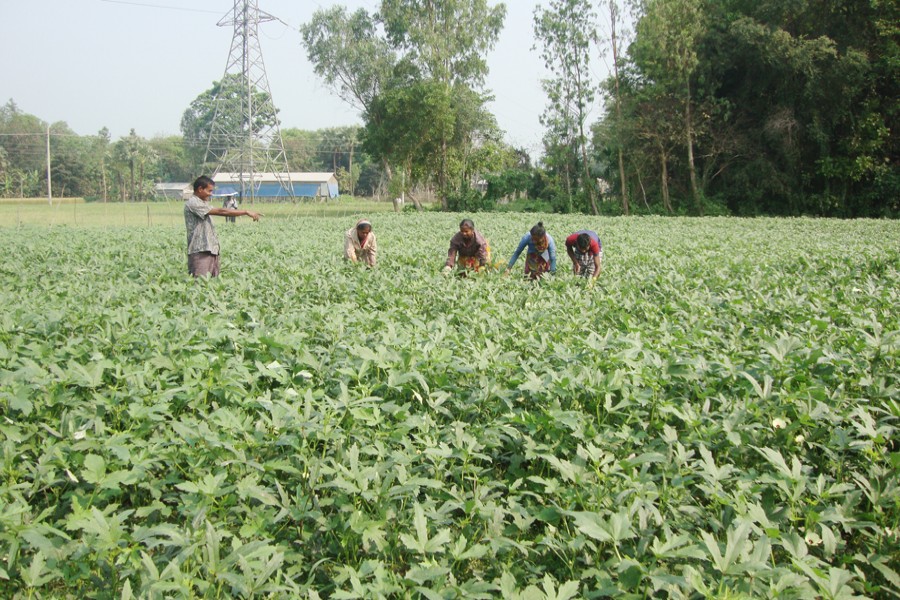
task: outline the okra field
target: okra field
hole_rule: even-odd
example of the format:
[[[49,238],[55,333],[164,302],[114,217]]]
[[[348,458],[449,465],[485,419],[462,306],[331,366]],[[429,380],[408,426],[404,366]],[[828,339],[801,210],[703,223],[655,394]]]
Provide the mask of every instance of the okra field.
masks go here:
[[[368,271],[341,262],[342,236],[358,216],[216,221],[222,248],[222,277],[192,281],[186,274],[184,225],[1,227],[0,296],[0,596],[7,598],[776,598],[900,598],[900,222],[874,220],[611,218],[571,215],[475,214],[475,226],[490,240],[495,262],[505,264],[523,234],[541,218],[559,246],[559,273],[535,284],[521,279],[522,257],[510,277],[494,272],[462,278],[440,274],[450,238],[464,215],[430,212],[371,215],[380,250],[378,267]],[[581,228],[598,230],[604,246],[603,272],[593,289],[572,275],[563,238]]]

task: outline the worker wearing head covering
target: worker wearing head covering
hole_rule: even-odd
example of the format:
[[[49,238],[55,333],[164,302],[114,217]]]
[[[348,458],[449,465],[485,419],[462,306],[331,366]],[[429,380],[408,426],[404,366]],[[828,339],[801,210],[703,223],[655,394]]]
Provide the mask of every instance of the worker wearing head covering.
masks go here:
[[[377,246],[376,237],[372,230],[372,225],[367,219],[360,219],[356,225],[345,233],[344,258],[349,261],[355,263],[359,262],[365,264],[369,267],[374,267],[376,264]]]

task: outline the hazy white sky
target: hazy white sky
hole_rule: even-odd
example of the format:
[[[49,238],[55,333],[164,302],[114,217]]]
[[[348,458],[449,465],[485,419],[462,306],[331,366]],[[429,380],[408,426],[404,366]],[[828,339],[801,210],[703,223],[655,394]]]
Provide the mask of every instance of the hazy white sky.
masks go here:
[[[215,24],[233,8],[233,0],[0,0],[0,104],[12,98],[22,110],[49,122],[66,121],[78,134],[92,134],[107,126],[115,140],[133,128],[144,137],[179,133],[180,117],[192,100],[223,75],[233,31]],[[273,21],[260,25],[260,39],[273,97],[284,127],[313,129],[362,123],[358,113],[332,94],[307,61],[297,27],[308,21],[315,10],[336,4],[376,11],[379,0],[259,0],[260,9],[280,18],[294,28]],[[546,75],[537,50],[533,50],[532,14],[540,0],[507,0],[507,18],[498,43],[488,57],[490,72],[486,86],[496,97],[490,106],[510,143],[539,155],[542,131],[539,119],[547,101],[539,82]],[[606,66],[595,76],[605,76]]]

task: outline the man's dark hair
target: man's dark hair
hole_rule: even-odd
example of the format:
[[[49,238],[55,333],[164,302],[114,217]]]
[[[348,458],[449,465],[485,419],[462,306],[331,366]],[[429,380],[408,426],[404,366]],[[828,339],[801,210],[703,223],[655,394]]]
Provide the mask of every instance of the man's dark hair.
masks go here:
[[[580,233],[576,239],[576,247],[583,252],[587,250],[590,246],[591,238],[587,233]]]
[[[462,229],[463,227],[467,227],[474,230],[474,222],[470,219],[466,218],[461,221],[458,228]]]
[[[195,193],[202,188],[209,187],[207,186],[211,185],[215,186],[215,182],[208,176],[200,176],[194,181],[193,185],[193,189]]]

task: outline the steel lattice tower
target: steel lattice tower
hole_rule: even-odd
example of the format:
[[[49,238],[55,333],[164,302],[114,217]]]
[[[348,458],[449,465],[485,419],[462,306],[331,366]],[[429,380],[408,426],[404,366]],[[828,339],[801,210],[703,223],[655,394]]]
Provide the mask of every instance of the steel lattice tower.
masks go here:
[[[211,125],[204,163],[215,169],[214,173],[233,173],[239,175],[241,195],[253,202],[259,185],[254,185],[256,173],[274,173],[289,197],[294,197],[286,155],[264,63],[258,33],[259,23],[279,19],[258,9],[258,0],[235,0],[233,11],[218,22],[218,26],[234,26],[234,32],[228,60],[217,97],[214,117]]]

